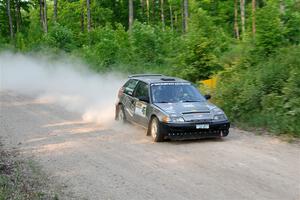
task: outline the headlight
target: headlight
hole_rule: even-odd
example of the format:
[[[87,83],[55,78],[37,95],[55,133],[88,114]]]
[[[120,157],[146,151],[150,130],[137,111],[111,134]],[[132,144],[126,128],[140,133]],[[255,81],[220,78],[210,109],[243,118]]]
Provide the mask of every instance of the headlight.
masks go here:
[[[223,114],[224,116],[224,112],[220,109],[218,108],[214,108],[213,110],[212,108],[212,113],[215,115],[222,115]]]
[[[181,117],[172,117],[171,120],[171,122],[176,123],[181,123],[186,121]]]
[[[162,118],[162,122],[169,123],[182,123],[186,121],[181,117],[172,117],[174,116],[170,117],[166,116]]]
[[[211,111],[213,115],[213,120],[218,121],[228,120],[227,119],[227,118],[225,114],[220,108],[216,107],[215,108],[211,110]]]
[[[218,121],[225,120],[228,118],[224,115],[226,114],[217,114],[219,115],[214,115],[214,118],[213,119]]]

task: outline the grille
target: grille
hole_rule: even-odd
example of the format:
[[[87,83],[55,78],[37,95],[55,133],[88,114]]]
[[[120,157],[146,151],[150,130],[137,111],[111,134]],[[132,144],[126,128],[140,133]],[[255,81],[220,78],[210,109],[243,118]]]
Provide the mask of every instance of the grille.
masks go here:
[[[185,121],[190,122],[208,122],[212,120],[213,118],[211,114],[209,113],[204,113],[200,112],[202,113],[198,112],[200,113],[194,113],[184,114],[183,116],[185,120]]]
[[[196,139],[205,138],[218,137],[222,136],[221,131],[222,130],[209,130],[211,131],[206,130],[208,131],[204,131],[190,132],[189,131],[183,132],[172,132],[168,133],[167,138],[172,139],[178,140],[189,139]]]

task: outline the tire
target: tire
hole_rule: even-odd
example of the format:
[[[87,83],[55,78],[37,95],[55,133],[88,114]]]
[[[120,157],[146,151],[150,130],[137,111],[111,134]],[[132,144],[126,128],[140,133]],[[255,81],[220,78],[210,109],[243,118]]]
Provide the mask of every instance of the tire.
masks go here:
[[[228,136],[229,132],[229,130],[222,130],[222,137],[224,137]]]
[[[116,120],[122,123],[125,123],[126,121],[126,117],[123,106],[121,103],[119,106],[118,104],[117,117],[116,115]]]
[[[163,134],[161,132],[160,123],[157,117],[153,117],[150,122],[149,127],[149,132],[151,136],[152,137],[154,142],[163,142],[164,138],[163,139]]]

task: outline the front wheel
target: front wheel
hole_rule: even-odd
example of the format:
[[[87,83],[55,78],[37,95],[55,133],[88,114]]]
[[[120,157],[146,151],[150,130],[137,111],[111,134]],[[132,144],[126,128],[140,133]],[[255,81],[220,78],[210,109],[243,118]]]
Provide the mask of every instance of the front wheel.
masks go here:
[[[154,142],[162,142],[163,140],[163,136],[160,129],[160,124],[159,120],[155,117],[154,116],[150,122],[149,128],[150,134],[152,137]]]

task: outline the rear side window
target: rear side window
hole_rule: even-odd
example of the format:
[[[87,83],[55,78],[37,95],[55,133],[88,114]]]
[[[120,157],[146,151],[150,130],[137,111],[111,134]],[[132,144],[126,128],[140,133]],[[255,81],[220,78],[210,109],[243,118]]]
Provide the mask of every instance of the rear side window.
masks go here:
[[[149,92],[148,88],[149,88],[148,84],[144,83],[145,82],[140,82],[137,87],[135,92],[134,96],[138,98],[140,97],[144,97],[149,98],[149,94],[148,90]]]
[[[130,95],[132,95],[135,88],[138,82],[137,80],[132,79],[128,81],[127,81],[123,87],[124,87],[124,93]]]

